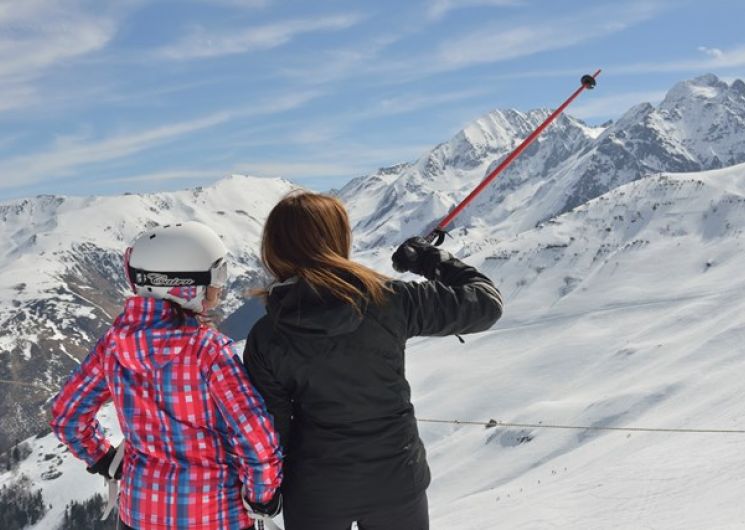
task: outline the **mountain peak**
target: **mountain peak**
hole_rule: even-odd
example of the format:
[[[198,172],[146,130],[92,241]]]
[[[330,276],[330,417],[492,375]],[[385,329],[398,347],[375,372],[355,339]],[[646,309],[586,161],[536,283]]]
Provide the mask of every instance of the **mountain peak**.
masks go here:
[[[688,81],[691,85],[700,86],[704,86],[722,88],[727,88],[727,84],[714,74],[708,73]]]
[[[730,86],[714,74],[706,74],[690,80],[682,81],[676,84],[670,89],[660,107],[670,107],[682,102],[698,99],[699,100],[706,100],[717,99],[730,90]]]

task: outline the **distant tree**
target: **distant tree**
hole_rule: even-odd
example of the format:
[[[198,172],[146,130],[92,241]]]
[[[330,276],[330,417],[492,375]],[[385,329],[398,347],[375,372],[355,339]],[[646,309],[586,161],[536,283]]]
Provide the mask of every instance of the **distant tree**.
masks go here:
[[[21,530],[39,521],[46,512],[47,508],[43,498],[41,490],[31,491],[31,481],[24,474],[17,480],[9,485],[4,485],[0,491],[0,527],[4,530]]]
[[[115,530],[117,527],[118,514],[114,511],[105,522],[100,520],[106,502],[103,496],[97,493],[93,497],[81,503],[74,500],[66,506],[62,524],[58,530],[77,530],[81,529],[92,530]]]
[[[16,468],[19,463],[29,456],[32,452],[31,446],[27,442],[21,443],[16,441],[15,445],[6,452],[3,457],[5,461],[5,469],[9,471]]]

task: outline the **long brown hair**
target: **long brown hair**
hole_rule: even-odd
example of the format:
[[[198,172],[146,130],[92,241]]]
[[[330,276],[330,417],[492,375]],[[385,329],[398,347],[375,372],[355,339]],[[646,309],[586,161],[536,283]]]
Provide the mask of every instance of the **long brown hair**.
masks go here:
[[[341,201],[334,197],[308,192],[292,192],[283,198],[271,211],[264,227],[261,250],[264,266],[278,281],[285,281],[293,277],[302,279],[318,292],[326,292],[347,303],[357,306],[358,302],[367,297],[375,304],[383,303],[386,293],[391,290],[387,285],[387,277],[349,259],[352,237],[348,215]]]

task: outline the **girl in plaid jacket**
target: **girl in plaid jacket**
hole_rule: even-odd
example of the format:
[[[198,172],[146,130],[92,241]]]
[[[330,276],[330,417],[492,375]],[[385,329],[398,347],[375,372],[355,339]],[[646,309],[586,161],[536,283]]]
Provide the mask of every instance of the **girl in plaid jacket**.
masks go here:
[[[252,528],[252,520],[243,505],[244,498],[257,513],[275,514],[280,506],[281,456],[277,436],[263,401],[252,386],[229,338],[201,322],[198,314],[217,305],[220,290],[226,283],[225,248],[216,233],[198,222],[158,228],[140,236],[125,256],[128,276],[136,295],[127,299],[123,311],[53,400],[51,428],[75,456],[87,462],[89,471],[107,476],[115,452],[95,417],[102,404],[113,399],[126,444],[121,472],[120,518],[123,526],[139,530],[189,529],[194,530],[239,530]]]

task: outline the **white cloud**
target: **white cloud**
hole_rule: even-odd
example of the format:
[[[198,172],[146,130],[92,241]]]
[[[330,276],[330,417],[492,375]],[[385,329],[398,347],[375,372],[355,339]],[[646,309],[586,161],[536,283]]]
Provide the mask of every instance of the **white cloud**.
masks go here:
[[[427,11],[427,17],[431,19],[437,19],[441,18],[451,11],[471,7],[483,6],[498,7],[512,7],[526,4],[524,0],[434,0],[429,5]]]
[[[704,58],[692,58],[674,61],[639,63],[619,66],[607,69],[616,74],[634,74],[668,72],[704,72],[739,68],[745,66],[745,44],[734,48],[724,50],[717,48],[700,47],[697,49],[708,57]]]
[[[3,2],[0,12],[0,26],[3,30],[0,34],[0,78],[26,78],[35,76],[42,70],[75,57],[84,55],[101,49],[109,43],[116,31],[116,24],[112,15],[93,15],[86,12],[80,2],[60,0],[23,0],[11,2]]]
[[[721,58],[724,54],[724,53],[721,49],[715,48],[710,48],[703,46],[701,46],[697,48],[700,51],[711,57],[716,58]]]
[[[201,27],[195,29],[179,42],[162,48],[155,53],[158,57],[167,59],[180,60],[207,58],[272,49],[288,43],[298,36],[307,33],[344,30],[357,24],[363,19],[359,14],[343,14],[316,18],[290,20],[234,31],[224,28],[214,31],[209,31]]]
[[[632,92],[603,96],[598,96],[593,92],[587,95],[582,102],[568,109],[567,113],[580,119],[616,117],[620,116],[630,108],[635,105],[645,102],[656,104],[664,99],[667,91],[634,91]]]
[[[441,70],[451,70],[477,64],[504,61],[551,50],[564,48],[609,35],[651,18],[660,11],[660,7],[653,2],[647,3],[635,3],[621,8],[606,6],[588,9],[580,14],[567,17],[538,20],[527,24],[496,27],[485,27],[461,37],[444,42],[441,46],[438,55],[437,62]]]
[[[51,148],[44,152],[17,156],[0,162],[0,174],[4,177],[0,184],[0,189],[34,184],[46,180],[51,180],[68,175],[75,169],[98,163],[122,158],[151,148],[191,133],[218,125],[228,120],[230,114],[223,112],[188,121],[176,123],[126,134],[117,135],[102,139],[92,140],[70,137],[59,138]]]
[[[15,1],[3,1],[0,5],[0,93],[3,100],[0,104],[0,112],[25,107],[41,101],[39,94],[40,79],[53,68],[63,66],[79,58],[104,49],[112,39],[117,31],[119,11],[106,8],[93,10],[86,0],[19,0]],[[128,0],[116,8],[120,10],[128,4]]]
[[[709,72],[715,73],[745,67],[745,45],[741,45],[734,48],[727,49],[699,47],[698,51],[707,57],[691,57],[679,60],[624,64],[603,68],[606,72],[616,75],[638,75],[663,72],[672,73],[686,73],[701,74]]]
[[[0,112],[13,109],[16,109],[28,106],[38,101],[38,91],[34,86],[28,83],[15,83],[11,82],[3,83],[0,82]]]
[[[201,3],[218,4],[239,8],[243,8],[254,9],[267,7],[272,2],[269,0],[194,0]]]
[[[219,175],[216,171],[206,170],[182,169],[174,169],[135,175],[99,180],[98,183],[120,183],[163,182],[175,180],[182,181],[188,181],[195,180],[206,181],[214,178]]]
[[[322,94],[318,91],[308,91],[282,95],[278,95],[271,99],[258,101],[252,106],[234,110],[217,112],[191,120],[173,123],[133,132],[120,134],[98,139],[90,139],[89,135],[67,136],[59,136],[51,147],[43,151],[18,156],[0,161],[0,189],[15,188],[57,179],[74,173],[77,169],[96,164],[121,159],[156,147],[194,133],[214,127],[235,119],[269,115],[284,112],[301,106]]]
[[[358,118],[374,117],[388,115],[396,115],[453,102],[460,101],[483,96],[490,91],[485,88],[478,88],[449,92],[429,94],[413,94],[397,96],[383,99],[376,106],[355,115]]]
[[[277,177],[290,178],[307,177],[330,176],[348,176],[353,173],[355,166],[351,166],[339,161],[319,162],[296,162],[256,161],[235,166],[233,173],[237,173],[263,177]]]

